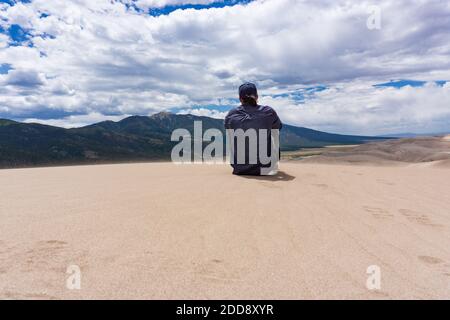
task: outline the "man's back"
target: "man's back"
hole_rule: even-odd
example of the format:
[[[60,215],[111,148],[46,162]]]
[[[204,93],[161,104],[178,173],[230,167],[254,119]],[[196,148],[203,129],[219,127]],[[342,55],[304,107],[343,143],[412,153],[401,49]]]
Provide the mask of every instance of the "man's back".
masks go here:
[[[231,129],[236,130],[241,129],[245,131],[252,129],[257,131],[261,129],[268,130],[268,135],[271,129],[282,129],[282,124],[276,112],[270,106],[250,105],[242,105],[230,111],[225,119],[225,129]],[[259,158],[256,164],[252,164],[248,162],[248,155],[249,149],[247,145],[245,149],[246,155],[245,154],[246,160],[245,164],[240,164],[236,162],[237,155],[235,151],[235,160],[232,165],[234,169],[233,173],[239,175],[261,175],[261,168],[270,166],[265,166],[260,163]],[[270,139],[268,139],[268,150],[265,150],[267,155],[270,155]],[[234,140],[231,147],[235,149],[236,142]],[[259,134],[256,136],[259,138]],[[259,145],[259,140],[258,141],[258,147]]]

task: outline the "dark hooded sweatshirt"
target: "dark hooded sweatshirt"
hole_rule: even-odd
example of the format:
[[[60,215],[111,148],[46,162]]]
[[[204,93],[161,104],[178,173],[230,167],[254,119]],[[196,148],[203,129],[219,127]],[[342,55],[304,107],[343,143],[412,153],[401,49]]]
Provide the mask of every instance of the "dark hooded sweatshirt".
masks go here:
[[[249,129],[268,129],[266,130],[275,129],[282,129],[282,124],[276,112],[270,106],[250,105],[242,105],[230,111],[225,119],[225,129],[234,129],[232,130],[242,129],[245,131]],[[259,152],[258,155],[258,159],[257,164],[249,164],[248,155],[249,149],[247,140],[246,149],[246,164],[237,164],[237,155],[234,151],[235,157],[233,166],[233,174],[240,175],[261,175],[261,167],[270,167],[270,165],[262,165],[259,160]],[[270,140],[268,138],[267,155],[270,155],[271,147]],[[233,143],[232,148],[236,148],[236,138]]]

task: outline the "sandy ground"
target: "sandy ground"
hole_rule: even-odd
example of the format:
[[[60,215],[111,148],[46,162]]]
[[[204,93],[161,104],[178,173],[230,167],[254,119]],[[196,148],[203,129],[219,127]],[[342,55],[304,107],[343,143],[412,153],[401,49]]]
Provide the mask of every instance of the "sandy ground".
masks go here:
[[[278,178],[247,178],[232,176],[228,166],[193,165],[181,166],[161,163],[0,170],[0,299],[68,299],[115,298],[138,299],[316,299],[320,298],[391,299],[450,298],[450,170],[431,166],[382,167],[286,163],[281,166],[283,172]],[[371,291],[366,288],[367,268],[377,264],[381,269],[381,291]],[[81,290],[66,289],[67,269],[71,264],[81,267]]]
[[[412,163],[425,163],[450,168],[450,134],[449,136],[421,137],[389,140],[378,142],[373,142],[352,147],[350,146],[345,146],[322,148],[315,150],[292,152],[287,159],[299,159],[304,162],[311,163],[344,164],[353,164],[386,165],[394,166]],[[311,156],[307,156],[309,151]]]

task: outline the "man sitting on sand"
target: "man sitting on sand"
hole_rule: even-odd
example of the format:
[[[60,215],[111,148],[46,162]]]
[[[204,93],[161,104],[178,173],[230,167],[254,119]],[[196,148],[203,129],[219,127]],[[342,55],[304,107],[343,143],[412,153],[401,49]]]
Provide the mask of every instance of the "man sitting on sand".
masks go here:
[[[259,145],[260,134],[258,134],[259,130],[264,130],[268,133],[267,142],[267,146],[266,155],[270,157],[272,152],[271,129],[281,130],[282,124],[276,112],[271,107],[258,105],[258,95],[256,85],[252,83],[245,83],[239,87],[239,95],[241,106],[235,108],[229,112],[225,119],[225,129],[235,131],[241,129],[245,132],[251,131],[249,129],[255,130],[257,139],[257,143],[256,148],[249,148],[250,140],[245,145],[245,162],[237,161],[240,157],[236,137],[234,136],[230,146],[232,150],[232,160],[233,174],[238,175],[270,175],[277,173],[273,170],[267,170],[267,168],[272,168],[278,164],[261,164]],[[256,155],[249,154],[251,150],[257,153]],[[253,155],[257,161],[251,161]]]

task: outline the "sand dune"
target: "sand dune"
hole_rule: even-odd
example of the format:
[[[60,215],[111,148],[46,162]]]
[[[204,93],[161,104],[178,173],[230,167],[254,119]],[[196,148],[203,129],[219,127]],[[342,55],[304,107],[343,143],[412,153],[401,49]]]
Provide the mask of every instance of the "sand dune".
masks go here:
[[[430,167],[412,168],[296,164],[288,163],[281,166],[284,173],[274,178],[247,178],[231,176],[229,166],[176,166],[172,164],[136,164],[5,170],[0,171],[2,201],[0,208],[0,299],[148,298],[191,299],[281,299],[354,298],[358,299],[427,298],[450,298],[450,171]],[[369,291],[366,287],[367,269],[371,264],[381,267],[381,291]],[[67,269],[69,265],[78,265],[82,271],[81,290],[66,289]]]
[[[353,164],[358,163],[376,165],[402,165],[410,163],[429,163],[436,162],[435,164],[439,166],[447,166],[450,159],[450,136],[444,137],[426,137],[401,139],[370,143],[350,148],[331,148],[323,152],[319,155],[310,157],[301,161],[312,163],[349,163]]]

